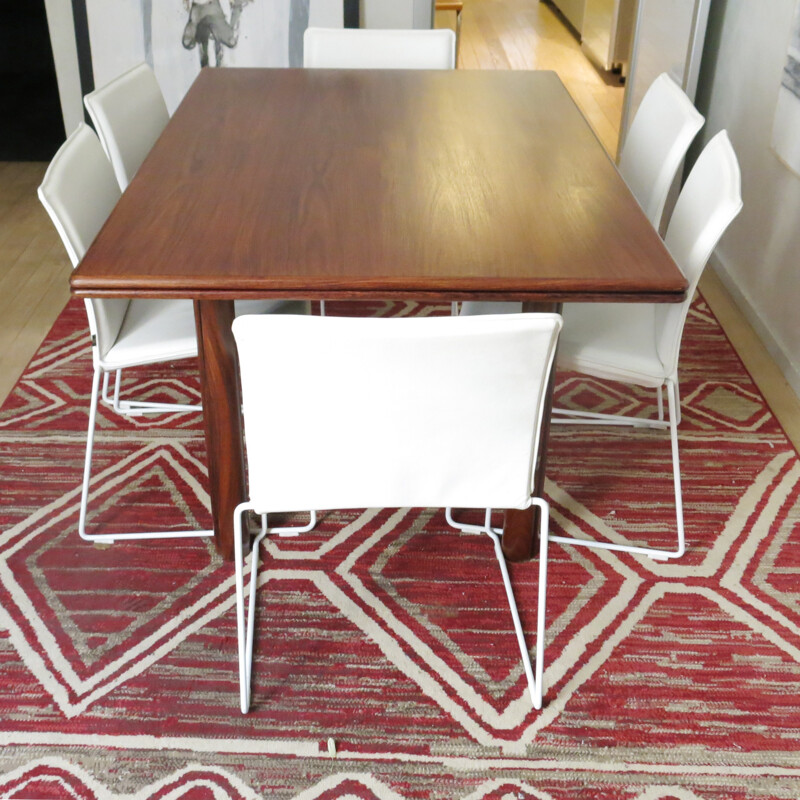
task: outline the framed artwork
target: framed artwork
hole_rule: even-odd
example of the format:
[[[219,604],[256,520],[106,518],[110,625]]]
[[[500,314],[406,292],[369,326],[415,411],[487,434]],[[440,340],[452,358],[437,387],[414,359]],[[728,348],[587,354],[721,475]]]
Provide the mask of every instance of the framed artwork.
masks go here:
[[[175,109],[202,67],[282,67],[302,65],[302,37],[308,22],[308,0],[114,0],[78,0],[86,9],[94,86],[101,86],[136,64],[145,61],[154,69],[171,114]]]

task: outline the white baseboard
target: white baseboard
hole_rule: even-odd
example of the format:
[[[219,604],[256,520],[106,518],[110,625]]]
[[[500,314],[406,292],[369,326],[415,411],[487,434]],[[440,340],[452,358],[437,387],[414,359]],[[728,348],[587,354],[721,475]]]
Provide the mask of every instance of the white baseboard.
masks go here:
[[[745,318],[752,327],[779,368],[796,395],[800,398],[800,365],[793,362],[791,357],[775,338],[747,298],[742,292],[717,255],[713,254],[708,265],[713,268]]]

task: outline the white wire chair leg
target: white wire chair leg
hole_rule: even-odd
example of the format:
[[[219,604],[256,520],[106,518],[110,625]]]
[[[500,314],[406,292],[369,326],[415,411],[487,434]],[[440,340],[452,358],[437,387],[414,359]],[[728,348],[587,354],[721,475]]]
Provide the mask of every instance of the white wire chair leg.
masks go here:
[[[678,397],[678,387],[671,379],[667,384],[667,389],[670,425],[670,432],[673,468],[673,475],[676,512],[676,522],[678,534],[678,549],[669,557],[676,558],[682,556],[685,551],[685,540],[680,463],[679,452],[679,447],[677,427],[680,420],[680,413]]]
[[[113,404],[113,400],[108,397],[108,392],[109,372],[103,370],[103,378],[101,398],[103,402],[110,406],[114,405]]]
[[[122,369],[115,370],[114,394],[113,399],[113,406],[114,410],[118,412],[120,408],[120,397],[121,383]]]
[[[639,428],[666,429],[670,425],[668,421],[661,419],[652,419],[601,413],[558,408],[552,408],[551,424],[584,424],[589,425],[596,424],[623,426]]]
[[[89,488],[91,477],[91,468],[96,420],[100,391],[100,381],[102,370],[99,366],[94,371],[91,395],[86,449],[81,494],[78,529],[80,537],[87,541],[109,543],[119,540],[152,539],[183,538],[208,537],[215,535],[213,530],[170,531],[117,533],[113,534],[89,534],[86,530],[86,524]]]
[[[103,379],[102,398],[103,402],[110,406],[117,413],[129,416],[136,416],[148,413],[176,413],[202,411],[202,405],[198,404],[163,403],[133,400],[120,400],[122,369],[113,370],[115,377],[113,397],[108,396],[108,383],[111,370],[104,370]]]
[[[446,520],[454,527],[468,532],[485,533],[492,539],[495,553],[500,569],[510,611],[533,706],[537,710],[542,708],[545,618],[548,544],[549,504],[541,498],[532,498],[532,503],[540,509],[539,535],[540,539],[536,642],[535,653],[535,669],[531,665],[529,651],[525,640],[517,606],[501,544],[501,531],[491,528],[491,509],[486,509],[484,526],[456,522],[453,518],[451,509],[446,509]]]
[[[677,546],[675,550],[669,550],[580,539],[563,536],[550,536],[550,541],[574,545],[645,555],[656,560],[667,560],[681,557],[685,552],[685,539],[677,427],[680,416],[677,398],[677,390],[675,382],[668,378],[665,382],[667,393],[669,420],[641,420],[620,415],[593,414],[592,412],[573,412],[569,410],[554,409],[554,413],[558,413],[571,417],[567,419],[552,419],[551,422],[565,424],[589,424],[632,425],[636,427],[669,428],[670,435],[676,514],[677,538]]]
[[[234,510],[234,549],[236,596],[240,693],[240,707],[243,714],[248,713],[251,696],[251,680],[255,621],[259,546],[267,534],[276,534],[283,537],[296,535],[313,530],[317,521],[316,511],[310,511],[310,522],[305,526],[268,528],[267,514],[262,514],[262,527],[258,535],[254,538],[251,549],[251,566],[248,605],[248,611],[245,619],[244,600],[244,560],[242,544],[242,514],[254,510],[251,503],[243,502]]]
[[[244,576],[244,558],[242,544],[242,514],[253,509],[252,503],[245,502],[238,505],[234,513],[234,554],[237,630],[241,713],[248,713],[251,700],[251,683],[258,574],[259,546],[266,535],[272,533],[287,536],[310,530],[316,523],[316,513],[312,511],[310,524],[296,528],[267,528],[267,514],[262,515],[262,529],[252,543],[250,579],[247,614],[245,611]],[[457,523],[452,519],[451,509],[446,509],[446,515],[449,523],[462,530],[488,534],[492,540],[499,565],[533,706],[536,710],[542,707],[542,693],[547,568],[549,505],[543,500],[534,497],[531,502],[540,508],[540,551],[535,667],[531,666],[530,658],[500,541],[500,532],[491,528],[491,509],[486,509],[484,526]]]
[[[249,503],[242,503],[237,506],[234,513],[234,548],[238,653],[241,713],[247,713],[250,703],[250,681],[252,658],[252,647],[254,627],[255,596],[257,580],[258,556],[258,547],[266,531],[262,524],[262,531],[256,538],[251,549],[251,570],[249,608],[247,624],[245,622],[244,597],[244,561],[242,543],[242,531],[241,522],[242,514],[252,509]]]

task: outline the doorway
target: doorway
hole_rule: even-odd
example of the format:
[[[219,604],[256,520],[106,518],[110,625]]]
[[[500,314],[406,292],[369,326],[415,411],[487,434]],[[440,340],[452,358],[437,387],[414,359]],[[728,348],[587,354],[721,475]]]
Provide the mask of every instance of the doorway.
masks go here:
[[[44,0],[21,3],[17,0],[0,0],[0,17],[3,21],[0,31],[0,106],[3,110],[3,121],[0,130],[0,161],[49,161],[63,141],[65,134]]]

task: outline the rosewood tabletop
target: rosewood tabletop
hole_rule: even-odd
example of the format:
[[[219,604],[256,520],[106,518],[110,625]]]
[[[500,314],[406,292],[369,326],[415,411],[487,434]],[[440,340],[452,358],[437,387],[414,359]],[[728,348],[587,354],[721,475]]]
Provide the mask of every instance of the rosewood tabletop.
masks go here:
[[[195,82],[70,280],[73,292],[82,296],[188,297],[195,300],[212,507],[218,548],[224,557],[232,557],[232,510],[245,494],[237,363],[230,330],[234,298],[261,297],[326,298],[396,298],[441,301],[473,299],[520,300],[537,309],[572,301],[681,301],[687,288],[685,280],[557,76],[553,72],[241,69],[204,69]],[[528,541],[506,548],[509,555],[527,553]],[[523,515],[520,530],[531,527],[529,516]]]

